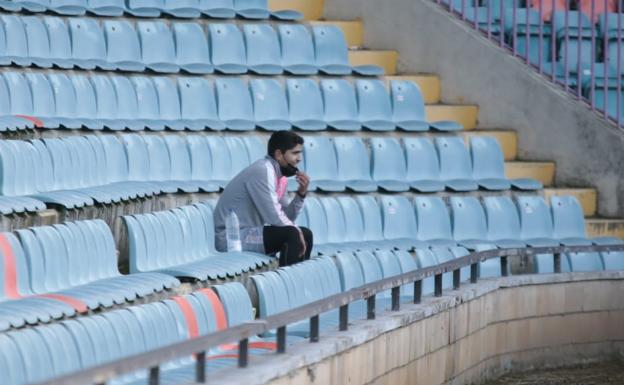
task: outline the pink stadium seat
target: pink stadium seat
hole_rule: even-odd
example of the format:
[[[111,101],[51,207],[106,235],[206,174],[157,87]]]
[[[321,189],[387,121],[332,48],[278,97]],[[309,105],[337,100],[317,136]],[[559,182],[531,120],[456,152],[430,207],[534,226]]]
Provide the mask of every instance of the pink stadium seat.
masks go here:
[[[565,11],[566,9],[566,0],[555,0],[553,8],[553,0],[531,0],[530,3],[532,8],[539,11],[541,2],[542,16],[543,21],[548,21],[551,19],[551,15],[553,11],[560,11],[558,10]]]
[[[580,4],[581,11],[585,14],[592,19],[593,23],[597,21],[599,15],[606,12],[616,12],[617,8],[617,0],[579,0]],[[592,2],[594,3],[593,18],[591,17],[592,13]]]

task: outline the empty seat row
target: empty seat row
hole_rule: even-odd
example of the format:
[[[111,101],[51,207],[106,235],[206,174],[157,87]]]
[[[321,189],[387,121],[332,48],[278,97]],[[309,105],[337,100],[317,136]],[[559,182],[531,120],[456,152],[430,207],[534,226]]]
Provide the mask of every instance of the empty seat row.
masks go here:
[[[450,255],[457,256],[465,255],[467,250],[479,251],[498,248],[549,247],[564,245],[613,244],[623,242],[615,238],[586,239],[583,212],[576,198],[569,196],[552,196],[549,208],[540,196],[518,196],[515,202],[505,196],[485,196],[481,202],[475,197],[454,196],[449,198],[448,205],[441,197],[415,196],[412,200],[404,196],[381,196],[377,199],[370,195],[354,197],[343,197],[307,198],[304,214],[298,218],[298,224],[309,227],[315,235],[314,254],[333,255],[339,252],[382,249],[416,250],[429,248],[440,260]],[[583,253],[567,255],[567,270],[580,271],[623,268],[624,262],[620,253]],[[495,259],[481,263],[481,276],[500,276],[500,263]],[[536,272],[553,272],[552,256],[536,256],[535,264]]]
[[[311,30],[306,25],[284,24],[275,28],[269,24],[244,24],[241,29],[235,24],[209,24],[206,30],[200,23],[173,23],[169,25],[162,21],[138,21],[136,25],[124,20],[106,20],[101,23],[92,18],[71,18],[66,21],[62,18],[29,16],[1,15],[0,20],[0,64],[7,65],[71,68],[135,71],[139,72],[147,70],[165,73],[176,73],[181,70],[196,74],[207,74],[215,71],[228,74],[240,74],[250,72],[267,75],[276,75],[285,72],[298,75],[313,75],[319,72],[331,75],[348,75],[353,72],[363,75],[382,75],[384,70],[375,66],[349,66],[347,42],[341,29],[331,25],[312,26]]]
[[[150,17],[169,16],[185,18],[196,18],[203,15],[214,18],[232,18],[238,16],[250,19],[265,19],[272,17],[283,20],[298,20],[304,16],[299,12],[292,10],[282,10],[271,12],[268,8],[268,0],[0,0],[0,7],[6,11],[53,12],[63,15],[83,15],[87,12],[99,16],[120,16],[125,13],[132,16],[143,17]]]
[[[353,84],[345,79],[286,79],[283,84],[276,79],[251,79],[247,82],[241,78],[217,78],[214,82],[202,77],[181,77],[177,78],[136,76],[68,75],[61,73],[33,73],[5,72],[0,78],[0,130],[16,130],[33,126],[47,128],[77,128],[121,130],[127,129],[134,130],[221,130],[226,129],[240,131],[252,130],[258,127],[265,130],[278,130],[294,128],[305,130],[324,130],[328,128],[347,131],[366,129],[377,131],[395,130],[416,131],[434,130],[453,131],[462,129],[461,125],[454,121],[427,122],[425,115],[425,106],[420,89],[414,82],[394,80],[390,82],[390,94],[382,80],[358,80]]]
[[[210,288],[148,304],[132,306],[123,309],[110,311],[97,315],[68,320],[51,325],[43,325],[32,328],[7,332],[0,335],[0,368],[3,374],[3,385],[21,385],[39,382],[160,348],[253,320],[253,309],[248,295],[241,283],[228,283]],[[168,362],[161,366],[160,383],[172,385],[194,381],[196,357],[189,356]],[[223,345],[207,352],[207,372],[214,372],[220,369],[237,365],[237,346]],[[129,385],[148,384],[147,371],[140,371],[114,378],[110,383]],[[249,344],[251,355],[275,350],[275,342],[252,337]]]
[[[117,256],[111,231],[106,223],[100,220],[90,220],[47,226],[34,227],[0,235],[0,288],[0,330],[57,319],[100,308],[126,303],[180,285],[176,278],[161,273],[148,273],[121,275],[117,268]]]
[[[156,271],[178,277],[198,280],[221,279],[238,275],[269,264],[273,259],[265,255],[251,252],[223,253],[217,252],[214,245],[215,237],[212,206],[205,202],[166,211],[132,215],[123,217],[128,232],[128,256],[131,272],[143,272]]]

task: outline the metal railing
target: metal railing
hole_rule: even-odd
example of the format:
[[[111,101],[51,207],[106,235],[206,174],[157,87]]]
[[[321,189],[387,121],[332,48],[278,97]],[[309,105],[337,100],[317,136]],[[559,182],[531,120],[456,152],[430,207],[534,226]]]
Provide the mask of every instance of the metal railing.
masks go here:
[[[453,289],[459,289],[461,284],[460,268],[470,266],[470,283],[478,283],[478,263],[494,258],[500,258],[502,276],[509,276],[509,265],[508,258],[530,256],[542,254],[553,254],[553,268],[555,273],[561,273],[561,254],[589,252],[624,252],[624,245],[605,245],[496,249],[473,253],[438,265],[409,272],[364,285],[266,318],[244,323],[224,330],[141,354],[133,356],[62,377],[40,383],[36,385],[66,385],[105,384],[114,377],[143,370],[149,370],[149,385],[159,385],[160,365],[172,360],[195,355],[196,359],[195,379],[197,383],[206,383],[206,351],[227,343],[238,342],[238,367],[248,366],[249,350],[249,338],[273,330],[277,330],[277,354],[285,353],[286,349],[286,325],[308,319],[310,320],[310,343],[318,342],[320,337],[319,328],[319,315],[334,309],[339,309],[339,331],[348,330],[349,315],[348,311],[350,303],[359,300],[367,300],[367,319],[376,319],[376,294],[391,289],[391,311],[400,311],[400,287],[407,284],[413,284],[413,304],[420,304],[422,297],[422,280],[434,276],[434,296],[441,296],[443,292],[442,277],[444,273],[453,273]]]
[[[624,23],[622,11],[620,1],[605,0],[433,0],[466,22],[475,29],[542,74],[553,83],[558,85],[593,111],[599,111],[603,117],[621,126],[624,109],[622,95],[622,74],[624,63],[621,56],[624,52],[622,34]]]

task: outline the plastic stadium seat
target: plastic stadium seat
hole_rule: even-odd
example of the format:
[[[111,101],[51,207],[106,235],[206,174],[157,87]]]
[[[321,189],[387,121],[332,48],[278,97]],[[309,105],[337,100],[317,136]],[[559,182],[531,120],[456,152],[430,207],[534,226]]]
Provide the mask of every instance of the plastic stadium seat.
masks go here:
[[[586,15],[577,11],[567,11],[567,30],[566,27],[566,11],[553,11],[552,27],[559,46],[557,61],[567,63],[568,68],[576,69],[579,66],[587,66],[591,64],[592,58],[592,44],[591,39],[593,27],[592,23]],[[578,54],[579,49],[581,51],[580,60]],[[567,32],[568,39],[563,39]]]
[[[394,249],[395,245],[393,241],[389,241],[385,240],[383,230],[384,232],[381,211],[378,203],[375,198],[369,195],[360,195],[356,197],[356,199],[361,212],[364,225],[364,230],[362,233],[362,237],[366,244],[368,249]]]
[[[296,75],[311,75],[316,74],[318,70],[315,63],[315,56],[313,39],[307,27],[303,25],[293,24],[281,24],[276,27],[278,28],[281,51],[281,65],[286,72]]]
[[[266,0],[234,0],[234,8],[237,14],[242,17],[249,19],[268,19],[271,14],[268,8],[268,4]]]
[[[202,13],[210,17],[217,18],[223,18],[228,19],[233,18],[236,16],[234,8],[233,0],[199,0],[199,7]]]
[[[540,18],[539,9],[515,8],[511,7],[506,10],[504,17],[504,23],[507,34],[511,35],[510,39],[513,46],[520,56],[527,57],[530,62],[535,65],[539,64],[539,59],[541,54],[543,63],[550,61],[558,61],[552,59],[551,50],[552,52],[551,41],[552,31],[551,24],[545,24]],[[543,9],[542,18],[546,17],[550,18],[551,13],[549,9]]]
[[[455,246],[456,243],[453,238],[450,216],[446,203],[439,197],[418,196],[414,198],[414,205],[418,230],[417,235],[417,239],[433,246]]]
[[[179,131],[184,129],[185,125],[182,121],[180,100],[180,96],[178,93],[178,88],[172,79],[168,77],[159,77],[152,77],[152,78],[158,99],[158,115],[160,123],[172,130]]]
[[[552,0],[530,0],[530,7],[539,12],[540,7],[541,8],[542,16],[544,21],[548,21],[552,18],[552,13],[554,10],[561,11],[565,11],[567,7],[566,4],[566,0],[555,0],[554,5]]]
[[[134,76],[129,78],[136,92],[137,104],[137,114],[131,118],[135,121],[135,126],[139,129],[143,129],[143,127],[147,127],[152,130],[157,131],[164,130],[164,123],[160,120],[159,105],[159,100],[157,92],[151,77],[139,76]]]
[[[380,196],[380,205],[382,211],[384,238],[393,244],[395,248],[409,250],[424,246],[423,242],[417,240],[417,224],[414,213],[413,206],[405,196]]]
[[[370,140],[372,167],[372,177],[381,189],[392,192],[401,192],[410,190],[406,178],[406,165],[403,151],[397,139],[393,138],[372,137]]]
[[[337,192],[345,190],[345,183],[338,179],[338,167],[336,155],[334,147],[330,138],[322,136],[315,136],[311,137],[306,137],[304,143],[304,151],[305,167],[306,173],[311,177],[310,186],[311,191],[317,189],[327,192]]]
[[[212,73],[214,70],[210,60],[210,52],[208,39],[206,33],[200,24],[196,23],[173,23],[173,30],[176,53],[176,63],[184,70],[193,74],[205,74]]]
[[[600,15],[607,13],[616,13],[618,8],[617,0],[608,0],[605,8],[605,2],[603,1],[579,0],[580,9],[587,17],[591,19],[592,15],[592,9],[594,17],[592,22],[597,22]]]
[[[191,160],[191,179],[196,182],[200,190],[204,192],[214,192],[219,191],[219,184],[212,181],[212,158],[210,153],[210,149],[207,142],[204,137],[188,135],[186,138],[189,151],[189,155]]]
[[[254,117],[251,95],[247,85],[239,78],[218,78],[215,82],[217,97],[218,112],[220,120],[224,122],[227,128],[231,130],[241,131],[252,130],[255,128]]]
[[[90,129],[99,130],[103,128],[103,122],[96,118],[98,105],[95,90],[87,75],[75,75],[70,78],[73,85],[76,96],[76,114],[82,124],[83,125]]]
[[[176,63],[176,55],[174,39],[172,33],[165,23],[159,21],[151,22],[142,21],[137,23],[137,29],[141,45],[142,59],[147,68],[157,72],[172,73],[177,73],[180,68]]]
[[[163,0],[127,0],[126,2],[127,12],[135,16],[144,17],[160,17],[161,11],[163,4]]]
[[[310,131],[323,130],[327,128],[327,124],[323,121],[323,101],[320,89],[316,81],[309,79],[286,79],[286,90],[288,101],[288,106],[290,123],[295,127],[302,130]]]
[[[415,250],[415,258],[419,269],[421,269],[434,266],[439,264],[436,256],[430,249],[424,248],[420,248]],[[430,295],[434,294],[434,277],[428,277],[422,281],[422,295]]]
[[[304,209],[305,211],[309,228],[314,234],[314,239],[313,254],[321,254],[326,255],[333,254],[335,250],[334,246],[327,245],[329,242],[328,223],[325,211],[318,198],[310,197],[312,198],[307,199],[306,204]]]
[[[364,127],[374,131],[387,131],[394,130],[395,126],[392,120],[392,110],[388,94],[383,83],[379,80],[358,80],[356,83],[358,107],[359,112],[358,116],[360,121]]]
[[[349,63],[348,54],[348,50],[343,32],[339,27],[331,25],[325,25],[321,26],[312,26],[314,39],[316,63],[321,72],[331,75],[349,75],[352,71],[360,75],[378,76],[383,74],[383,70],[381,67],[370,65],[351,67]]]
[[[12,111],[10,91],[4,77],[0,77],[0,121],[3,127],[3,131],[10,130],[8,131],[13,131],[30,127],[34,127],[36,120],[26,116],[22,117],[18,116],[14,116],[14,111]]]
[[[19,17],[12,15],[1,15],[0,20],[4,29],[4,36],[5,42],[4,51],[2,55],[5,62],[11,62],[20,66],[29,66],[31,63],[28,53],[27,37],[25,29]]]
[[[212,167],[212,176],[211,180],[222,188],[224,188],[233,177],[232,168],[232,162],[231,155],[224,138],[216,136],[209,136],[205,138],[206,140],[210,151]]]
[[[244,169],[250,165],[249,156],[244,141],[239,137],[225,137],[224,139],[230,153],[231,163],[231,174],[234,176],[240,173]]]
[[[456,191],[473,191],[478,189],[478,184],[472,178],[472,168],[470,156],[465,146],[462,138],[458,137],[436,137],[435,144],[438,152],[440,163],[440,178],[445,184],[447,188]]]
[[[25,78],[22,74],[15,72],[6,72],[2,75],[6,84],[8,92],[10,109],[10,114],[20,116],[31,116],[33,112],[32,97],[28,84]]]
[[[323,96],[324,106],[324,118],[326,123],[331,127],[338,130],[351,131],[361,130],[361,124],[358,118],[358,109],[355,91],[352,85],[347,81],[343,79],[334,80],[324,79],[321,82],[321,88]]]
[[[58,118],[61,125],[66,128],[75,129],[81,128],[82,124],[78,117],[76,93],[73,85],[69,77],[63,73],[49,73],[47,76],[53,91],[55,99],[56,112],[55,115]]]
[[[501,248],[519,248],[526,247],[526,244],[520,240],[520,221],[516,207],[512,200],[508,197],[504,196],[487,196],[483,198],[483,206],[485,210],[487,220],[488,228],[487,238]]]
[[[171,174],[170,178],[173,183],[177,184],[178,188],[187,193],[199,192],[198,184],[192,181],[192,166],[190,154],[187,147],[185,139],[179,135],[166,135],[164,138],[167,148],[171,164]]]
[[[146,121],[137,120],[136,118],[139,114],[139,109],[137,91],[128,77],[122,76],[111,76],[110,79],[114,87],[117,100],[117,114],[114,115],[121,125],[132,130],[144,130]]]
[[[57,115],[56,112],[54,94],[51,86],[48,80],[43,73],[26,73],[25,76],[32,91],[33,115],[42,122],[43,126],[47,128],[59,128],[59,123],[58,119],[55,119]]]
[[[124,20],[104,20],[103,27],[106,44],[106,48],[107,56],[106,61],[113,65],[118,69],[126,71],[134,71],[139,72],[145,70],[145,64],[143,64],[141,56],[141,47],[137,33],[132,24]]]
[[[344,238],[342,242],[342,247],[355,250],[369,249],[373,249],[374,247],[367,245],[366,240],[364,236],[365,232],[363,216],[358,204],[354,198],[349,196],[339,196],[336,199],[340,206],[346,224]]]
[[[189,130],[203,130],[205,127],[213,130],[224,130],[225,124],[220,120],[218,115],[216,98],[213,84],[206,79],[198,77],[180,77],[178,80],[178,89],[180,97],[181,113],[182,122]]]
[[[411,188],[420,192],[437,192],[444,191],[445,187],[444,183],[439,180],[440,176],[440,169],[438,157],[434,144],[430,139],[422,137],[405,137],[403,140],[405,150],[406,164],[406,178],[409,182]]]
[[[201,13],[199,6],[199,0],[164,0],[162,11],[175,17],[188,18],[196,18],[200,17]]]
[[[54,64],[62,68],[68,69],[73,67],[72,50],[69,30],[63,19],[55,17],[44,17],[43,21],[47,29],[50,47],[50,58]]]
[[[251,136],[245,136],[241,138],[245,144],[250,163],[254,163],[256,161],[260,159],[264,159],[266,155],[267,151],[267,137]]]
[[[254,79],[249,82],[253,105],[255,124],[260,128],[271,131],[286,130],[291,128],[289,121],[288,110],[288,106],[284,89],[276,79]]]
[[[46,4],[50,1],[34,0],[16,0],[10,1],[6,0],[1,2],[0,5],[4,10],[11,11],[19,11],[23,9],[32,12],[43,12],[47,9]]]
[[[91,12],[99,16],[122,16],[126,9],[124,0],[87,0],[88,8],[89,12]]]
[[[245,47],[242,33],[235,24],[210,24],[209,28],[212,57],[212,63],[217,71],[227,74],[241,74],[247,72],[246,55]]]
[[[377,191],[377,183],[371,179],[370,161],[367,148],[361,138],[345,136],[336,136],[334,139],[334,146],[336,149],[336,158],[338,162],[338,180],[344,183],[348,189],[359,192],[368,192]]]
[[[84,15],[87,9],[87,0],[50,0],[49,9],[57,13],[64,15]]]
[[[172,161],[170,157],[168,149],[163,137],[154,135],[147,135],[142,138],[145,143],[145,148],[147,153],[148,165],[147,173],[144,177],[145,179],[158,186],[162,192],[170,193],[174,193],[178,191],[178,185],[174,182],[171,181],[172,177]]]
[[[89,77],[96,95],[97,105],[97,113],[96,118],[106,127],[113,130],[120,130],[125,128],[125,123],[115,118],[117,115],[118,106],[117,105],[117,97],[115,88],[109,76],[97,75]]]
[[[350,251],[358,248],[355,243],[351,243],[347,242],[347,238],[350,236],[348,227],[352,225],[351,221],[347,224],[348,220],[339,201],[340,198],[330,197],[320,198],[319,200],[324,209],[327,221],[327,238],[328,244],[324,247],[335,247],[335,252],[340,251]],[[363,226],[361,217],[355,219],[360,227]],[[353,201],[351,203],[357,210],[357,204]]]
[[[267,75],[276,75],[282,73],[280,44],[278,38],[277,33],[270,24],[244,24],[243,31],[246,49],[246,62],[249,70],[258,74]]]
[[[96,67],[107,70],[111,70],[115,67],[107,62],[106,44],[104,38],[103,32],[98,22],[93,19],[85,18],[73,18],[68,21],[71,40],[72,42],[72,57],[75,65],[84,69],[93,69]]]
[[[39,67],[46,68],[52,67],[52,61],[50,58],[50,44],[47,30],[41,18],[33,16],[27,16],[20,18],[24,26],[26,33],[28,52],[28,56],[32,63]]]

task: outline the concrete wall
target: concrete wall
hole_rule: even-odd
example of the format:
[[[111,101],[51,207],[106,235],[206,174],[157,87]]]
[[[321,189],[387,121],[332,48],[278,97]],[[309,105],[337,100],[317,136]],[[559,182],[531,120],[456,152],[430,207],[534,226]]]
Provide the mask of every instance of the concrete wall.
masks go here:
[[[375,49],[397,49],[399,53],[399,72],[404,73],[434,73],[440,75],[442,83],[442,100],[447,103],[474,103],[479,105],[479,126],[483,128],[509,128],[517,130],[519,135],[519,157],[529,160],[554,160],[556,164],[556,184],[560,186],[595,186],[599,193],[598,213],[602,216],[624,216],[624,136],[621,131],[548,82],[541,76],[457,19],[453,18],[430,0],[393,0],[385,3],[375,0],[332,0],[325,2],[325,18],[330,19],[364,19],[365,47]]]
[[[349,331],[322,334],[319,343],[302,342],[290,347],[285,355],[254,356],[249,368],[215,375],[210,379],[219,384],[298,384],[359,384],[426,385],[480,383],[507,373],[549,367],[559,367],[615,358],[624,359],[624,301],[621,294],[624,289],[624,272],[601,272],[597,273],[521,276],[482,281],[475,285],[468,285],[457,291],[450,291],[440,298],[426,298],[422,305],[404,305],[401,311],[379,315],[375,321],[352,321]]]

